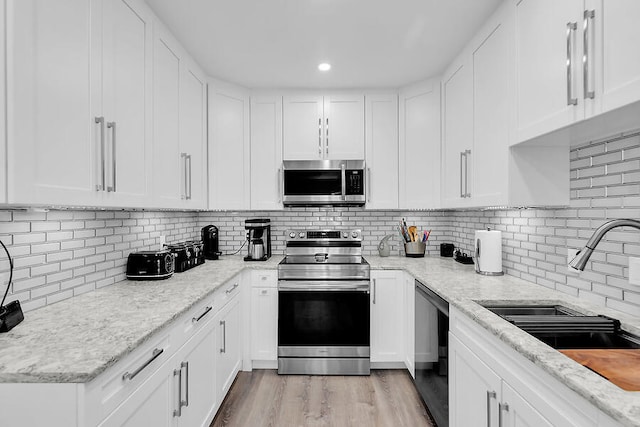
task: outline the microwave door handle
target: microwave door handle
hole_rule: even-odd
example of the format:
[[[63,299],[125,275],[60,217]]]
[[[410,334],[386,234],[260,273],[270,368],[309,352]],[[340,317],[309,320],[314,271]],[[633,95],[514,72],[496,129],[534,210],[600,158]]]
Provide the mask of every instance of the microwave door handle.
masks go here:
[[[346,168],[345,163],[341,163],[341,183],[342,181],[341,192],[342,200],[346,202]]]

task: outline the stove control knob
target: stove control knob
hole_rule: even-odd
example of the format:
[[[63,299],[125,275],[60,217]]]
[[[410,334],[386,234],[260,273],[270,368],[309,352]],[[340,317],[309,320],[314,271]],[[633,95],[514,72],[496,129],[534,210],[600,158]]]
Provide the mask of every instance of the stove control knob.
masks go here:
[[[358,236],[358,232],[356,231],[352,231],[351,235],[353,239],[354,238],[357,238]]]
[[[289,237],[293,239],[294,237],[295,239],[296,235],[294,232],[290,232],[289,235]]]
[[[305,233],[304,232],[300,232],[298,236],[301,238],[304,238],[305,237]]]
[[[346,232],[342,232],[342,237],[344,238],[348,238],[349,235],[348,232],[344,231]]]

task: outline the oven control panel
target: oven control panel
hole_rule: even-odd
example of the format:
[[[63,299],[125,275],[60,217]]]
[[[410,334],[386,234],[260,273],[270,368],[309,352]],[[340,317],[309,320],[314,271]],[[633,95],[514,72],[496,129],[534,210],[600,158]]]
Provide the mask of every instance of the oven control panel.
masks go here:
[[[285,234],[287,237],[287,241],[301,240],[314,241],[326,241],[330,240],[335,241],[335,240],[344,241],[362,241],[362,231],[359,229],[354,229],[352,230],[288,230]]]

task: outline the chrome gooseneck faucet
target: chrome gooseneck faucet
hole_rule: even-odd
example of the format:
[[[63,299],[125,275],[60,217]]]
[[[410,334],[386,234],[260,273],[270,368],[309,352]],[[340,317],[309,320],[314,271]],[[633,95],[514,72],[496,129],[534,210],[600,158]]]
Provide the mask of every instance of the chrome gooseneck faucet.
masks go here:
[[[596,247],[607,232],[614,228],[625,226],[633,227],[640,230],[640,221],[629,219],[617,219],[606,222],[598,228],[597,228],[583,249],[579,251],[569,264],[572,268],[583,271],[588,260]]]

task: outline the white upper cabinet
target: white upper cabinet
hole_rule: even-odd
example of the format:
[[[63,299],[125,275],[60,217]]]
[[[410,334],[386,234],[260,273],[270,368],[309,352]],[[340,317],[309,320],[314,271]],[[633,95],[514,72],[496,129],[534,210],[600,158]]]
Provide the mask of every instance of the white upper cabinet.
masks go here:
[[[6,103],[0,103],[0,165],[3,169],[0,173],[0,203],[6,203],[7,166],[6,151]],[[0,99],[6,99],[6,68],[5,43],[6,29],[5,10],[6,0],[1,0],[0,3]]]
[[[586,8],[589,12],[585,19],[589,19],[587,30],[593,29],[595,34],[590,44],[589,40],[593,33],[587,34],[587,42],[589,57],[593,57],[595,62],[594,74],[589,74],[587,79],[590,89],[595,85],[596,95],[601,94],[595,100],[601,99],[603,113],[640,100],[640,55],[632,53],[640,43],[640,28],[636,19],[640,13],[640,2],[633,0],[586,0]]]
[[[250,180],[249,97],[244,89],[220,82],[209,82],[209,182],[209,209],[248,209],[250,205]]]
[[[365,96],[365,108],[366,184],[365,188],[367,200],[365,205],[369,209],[398,209],[398,97],[396,93],[389,94],[374,94]]]
[[[100,155],[100,127],[91,115],[91,94],[92,80],[99,83],[101,78],[99,71],[91,68],[92,3],[82,0],[63,0],[54,2],[42,0],[8,0],[7,5],[7,73],[8,199],[9,203],[76,204],[99,205],[96,188],[101,182],[98,167]]]
[[[438,80],[431,80],[420,84],[402,89],[399,96],[399,208],[406,209],[427,209],[440,207],[440,86]]]
[[[364,158],[364,95],[340,94],[328,96],[312,94],[310,95],[288,95],[283,97],[283,156],[285,160],[360,160]]]
[[[251,210],[275,210],[282,209],[282,97],[275,95],[260,95],[251,97],[251,168]]]
[[[66,0],[55,2],[29,0],[8,2],[8,73],[9,203],[72,205],[148,206],[150,192],[151,142],[150,136],[151,114],[149,93],[151,89],[151,15],[145,4],[133,0],[95,1]]]
[[[582,25],[578,25],[578,20],[581,16],[582,9],[580,0],[555,1],[551,0],[520,0],[516,6],[517,91],[517,127],[516,142],[523,141],[553,130],[569,125],[584,116],[584,103],[580,94],[582,79],[577,53],[582,49]]]

